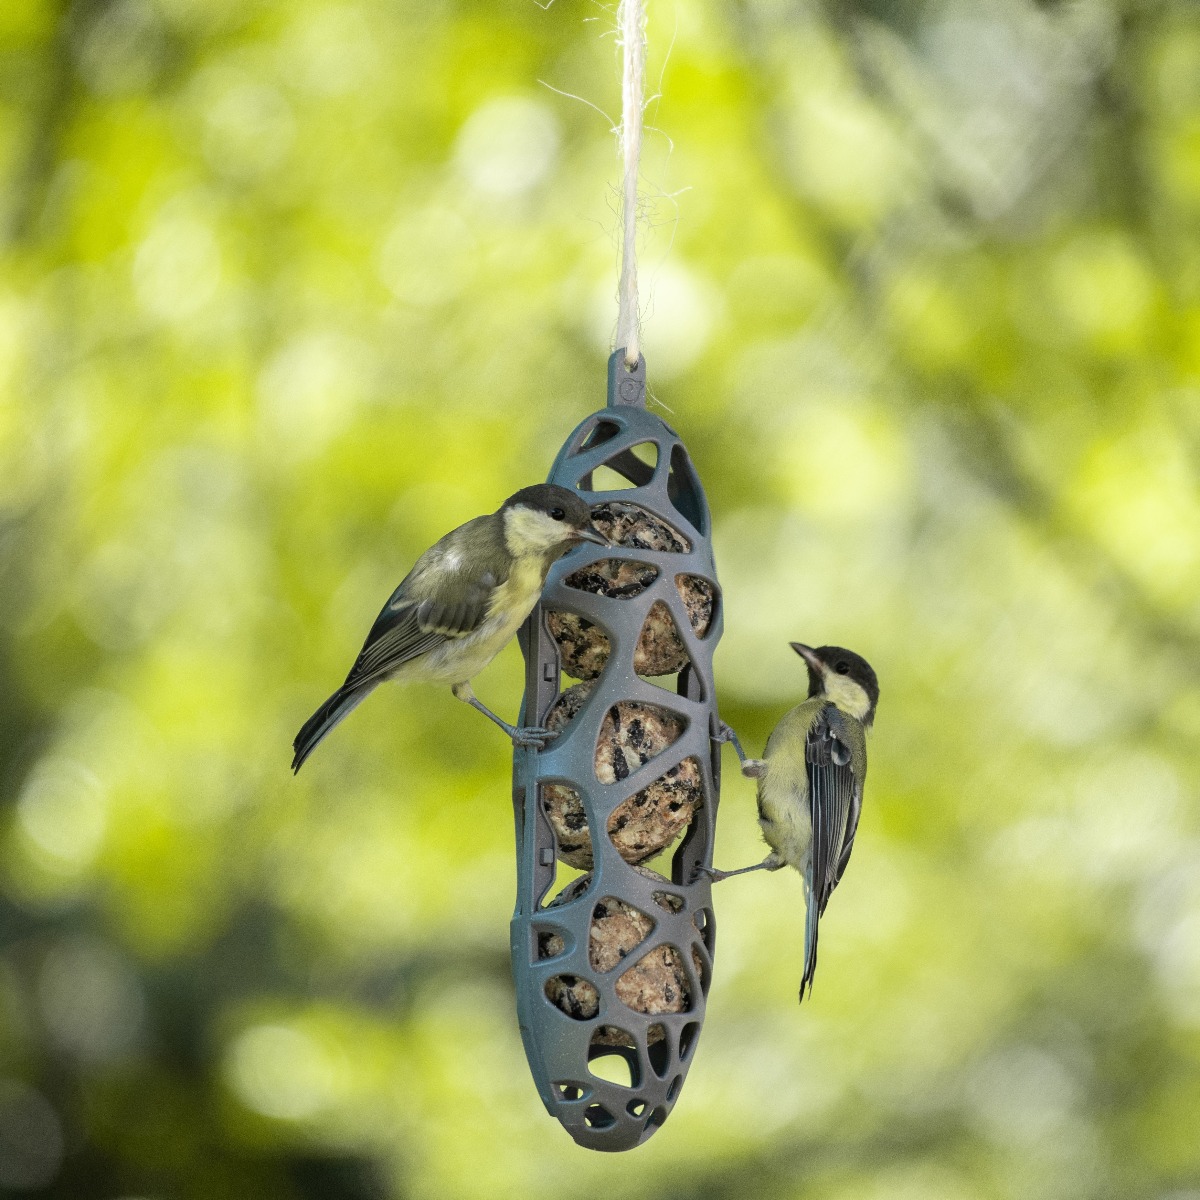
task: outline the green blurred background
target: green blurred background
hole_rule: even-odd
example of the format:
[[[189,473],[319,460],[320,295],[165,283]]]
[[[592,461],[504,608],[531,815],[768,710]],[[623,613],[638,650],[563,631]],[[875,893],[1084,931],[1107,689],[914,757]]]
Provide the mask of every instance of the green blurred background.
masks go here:
[[[434,537],[545,474],[566,432],[600,403],[615,312],[617,163],[608,121],[619,103],[613,10],[597,4],[431,0],[2,0],[0,26],[0,1192],[84,1200],[605,1197],[962,1200],[1200,1196],[1200,6],[1180,0],[1034,4],[1025,0],[651,0],[643,262],[645,344],[653,392],[689,445],[711,499],[728,628],[716,661],[721,707],[754,752],[805,684],[788,639],[849,644],[877,665],[884,690],[855,859],[828,912],[813,1003],[796,1008],[803,915],[796,875],[750,876],[717,890],[718,967],[696,1062],[673,1117],[647,1146],[616,1159],[579,1150],[540,1108],[518,1040],[506,950],[515,876],[506,741],[442,689],[383,689],[292,779],[291,736],[348,667],[380,603]],[[716,862],[738,866],[760,855],[750,784],[728,772]],[[512,717],[522,680],[513,647],[478,682],[482,698]]]

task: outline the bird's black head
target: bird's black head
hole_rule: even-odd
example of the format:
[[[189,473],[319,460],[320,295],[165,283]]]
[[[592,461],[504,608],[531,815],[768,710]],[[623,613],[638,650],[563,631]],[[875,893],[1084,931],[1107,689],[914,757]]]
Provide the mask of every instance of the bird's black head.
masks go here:
[[[590,541],[603,546],[609,546],[608,540],[591,526],[590,507],[575,491],[553,484],[537,484],[522,489],[506,499],[500,510],[504,523],[506,541],[511,551],[517,554],[560,554],[577,542]]]
[[[522,489],[506,499],[501,511],[517,506],[522,506],[545,514],[571,528],[582,528],[590,525],[590,509],[586,502],[575,492],[555,484],[536,484]]]
[[[873,721],[879,698],[879,685],[875,671],[864,658],[850,650],[836,646],[824,646],[814,649],[800,643],[791,643],[792,648],[805,660],[809,677],[809,697],[824,695],[868,725]]]

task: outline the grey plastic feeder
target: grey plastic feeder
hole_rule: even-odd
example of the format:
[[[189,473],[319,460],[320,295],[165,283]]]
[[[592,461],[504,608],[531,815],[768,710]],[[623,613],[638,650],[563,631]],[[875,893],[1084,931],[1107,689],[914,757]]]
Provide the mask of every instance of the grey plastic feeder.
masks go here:
[[[705,496],[679,436],[645,407],[645,363],[629,371],[619,348],[609,360],[608,407],[588,417],[571,433],[552,468],[548,481],[578,490],[594,508],[613,502],[637,507],[678,534],[680,551],[583,545],[556,564],[520,638],[528,669],[521,724],[544,724],[559,695],[563,659],[547,621],[547,613],[573,614],[606,634],[609,655],[578,711],[543,750],[516,748],[514,755],[514,800],[518,857],[518,898],[511,926],[511,951],[521,1033],[532,1074],[546,1107],[580,1145],[599,1150],[625,1151],[648,1139],[671,1112],[695,1052],[711,978],[716,928],[707,876],[692,881],[697,864],[710,865],[719,791],[718,719],[711,660],[722,631],[721,599],[712,555],[710,519]],[[698,805],[660,880],[629,864],[608,836],[615,810],[644,795],[682,763]],[[597,774],[597,746],[604,727],[611,736],[621,703],[625,714],[652,706],[678,735],[666,747],[622,777],[602,783]],[[556,862],[563,852],[546,811],[546,788],[555,784],[578,793],[591,842],[592,870],[570,886],[555,888]],[[667,689],[636,674],[634,654],[652,606],[665,604],[687,657]],[[599,595],[565,582],[582,568],[608,560],[637,564],[643,589],[631,595]],[[614,912],[631,916],[616,965],[599,970],[591,959],[596,915]],[[707,589],[712,609],[701,636],[695,629],[676,579]],[[647,1003],[619,981],[634,979],[647,965],[667,969],[668,982]],[[628,486],[608,491],[592,487],[601,466],[616,472]],[[621,1083],[592,1073],[603,1058],[607,1077],[619,1071]]]

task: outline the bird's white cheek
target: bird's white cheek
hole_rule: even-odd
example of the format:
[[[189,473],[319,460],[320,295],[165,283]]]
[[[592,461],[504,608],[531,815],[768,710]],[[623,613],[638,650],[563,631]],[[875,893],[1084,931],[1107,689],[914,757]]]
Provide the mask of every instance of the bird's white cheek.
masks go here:
[[[518,557],[530,554],[543,554],[563,540],[564,528],[561,522],[554,521],[545,514],[517,505],[505,514],[505,541],[510,553]]]
[[[860,685],[846,676],[830,673],[824,678],[824,689],[827,696],[838,708],[859,720],[863,720],[871,706],[866,692]]]

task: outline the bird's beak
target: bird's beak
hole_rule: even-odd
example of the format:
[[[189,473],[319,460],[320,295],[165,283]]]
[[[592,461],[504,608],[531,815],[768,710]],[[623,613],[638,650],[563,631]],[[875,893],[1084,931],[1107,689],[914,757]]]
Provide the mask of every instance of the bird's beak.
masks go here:
[[[809,668],[819,676],[824,677],[826,667],[816,655],[812,648],[802,643],[792,642],[790,647],[804,659]]]
[[[573,535],[573,539],[577,541],[587,541],[606,548],[613,546],[608,538],[593,527],[589,526],[576,530]]]

